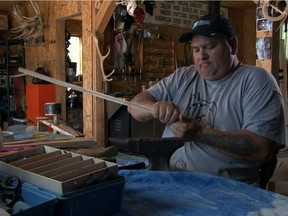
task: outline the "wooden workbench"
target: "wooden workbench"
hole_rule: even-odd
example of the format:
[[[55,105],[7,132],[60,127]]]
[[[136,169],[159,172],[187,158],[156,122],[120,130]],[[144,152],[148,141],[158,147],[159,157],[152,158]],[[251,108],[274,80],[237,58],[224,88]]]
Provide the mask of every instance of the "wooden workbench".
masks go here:
[[[99,147],[96,142],[92,138],[78,137],[73,138],[65,137],[66,138],[45,139],[41,138],[35,139],[29,139],[17,141],[4,142],[4,148],[3,146],[1,153],[0,151],[0,155],[4,155],[17,151],[28,149],[37,146],[45,145],[50,146],[55,148],[64,149],[91,148],[95,148]]]

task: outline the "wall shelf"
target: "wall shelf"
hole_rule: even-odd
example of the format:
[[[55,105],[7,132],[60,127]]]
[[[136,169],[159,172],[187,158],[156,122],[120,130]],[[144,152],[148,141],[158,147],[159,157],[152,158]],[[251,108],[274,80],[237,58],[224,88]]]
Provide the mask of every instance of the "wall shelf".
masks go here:
[[[29,48],[33,47],[42,46],[51,45],[57,43],[54,41],[46,41],[48,42],[36,43],[38,44],[25,45],[24,48]]]
[[[25,67],[25,53],[23,48],[24,44],[24,40],[0,40],[0,50],[1,62],[0,67],[1,71],[0,75],[1,85],[3,91],[5,88],[5,92],[1,92],[0,104],[2,108],[1,113],[2,117],[8,121],[14,112],[22,112],[21,99],[25,94],[25,81],[23,77],[12,78],[11,74],[12,75],[17,74],[17,67]]]

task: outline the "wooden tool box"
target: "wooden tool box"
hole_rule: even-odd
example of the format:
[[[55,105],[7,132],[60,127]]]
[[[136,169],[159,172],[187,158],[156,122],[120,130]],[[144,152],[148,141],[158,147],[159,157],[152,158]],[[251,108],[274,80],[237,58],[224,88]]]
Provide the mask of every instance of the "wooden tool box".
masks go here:
[[[118,168],[117,164],[91,157],[85,156],[71,152],[47,146],[40,146],[32,149],[22,151],[0,157],[0,171],[10,175],[14,175],[25,181],[35,185],[39,187],[47,189],[58,194],[63,194],[93,184],[117,177],[118,173]]]

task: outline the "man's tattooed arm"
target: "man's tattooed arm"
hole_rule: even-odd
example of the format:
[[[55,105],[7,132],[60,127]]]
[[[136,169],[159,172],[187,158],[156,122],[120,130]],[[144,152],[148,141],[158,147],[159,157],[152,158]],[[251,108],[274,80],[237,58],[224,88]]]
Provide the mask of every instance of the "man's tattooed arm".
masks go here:
[[[202,132],[198,134],[197,141],[204,144],[212,146],[218,149],[220,149],[226,152],[241,156],[250,156],[256,153],[259,149],[259,147],[255,144],[253,140],[249,135],[243,134],[214,134]]]

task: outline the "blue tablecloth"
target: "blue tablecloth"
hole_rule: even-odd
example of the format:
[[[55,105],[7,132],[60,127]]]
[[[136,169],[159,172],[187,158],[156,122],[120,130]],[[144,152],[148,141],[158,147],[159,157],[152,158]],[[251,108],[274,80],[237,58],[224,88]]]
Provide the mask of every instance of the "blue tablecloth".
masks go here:
[[[278,216],[288,216],[288,197],[238,182],[217,177],[205,174],[190,172],[168,172],[137,170],[122,170],[118,173],[126,178],[124,198],[122,205],[121,212],[114,216],[189,216],[193,215],[202,216],[245,216],[252,216],[256,215],[267,216],[277,215]]]

